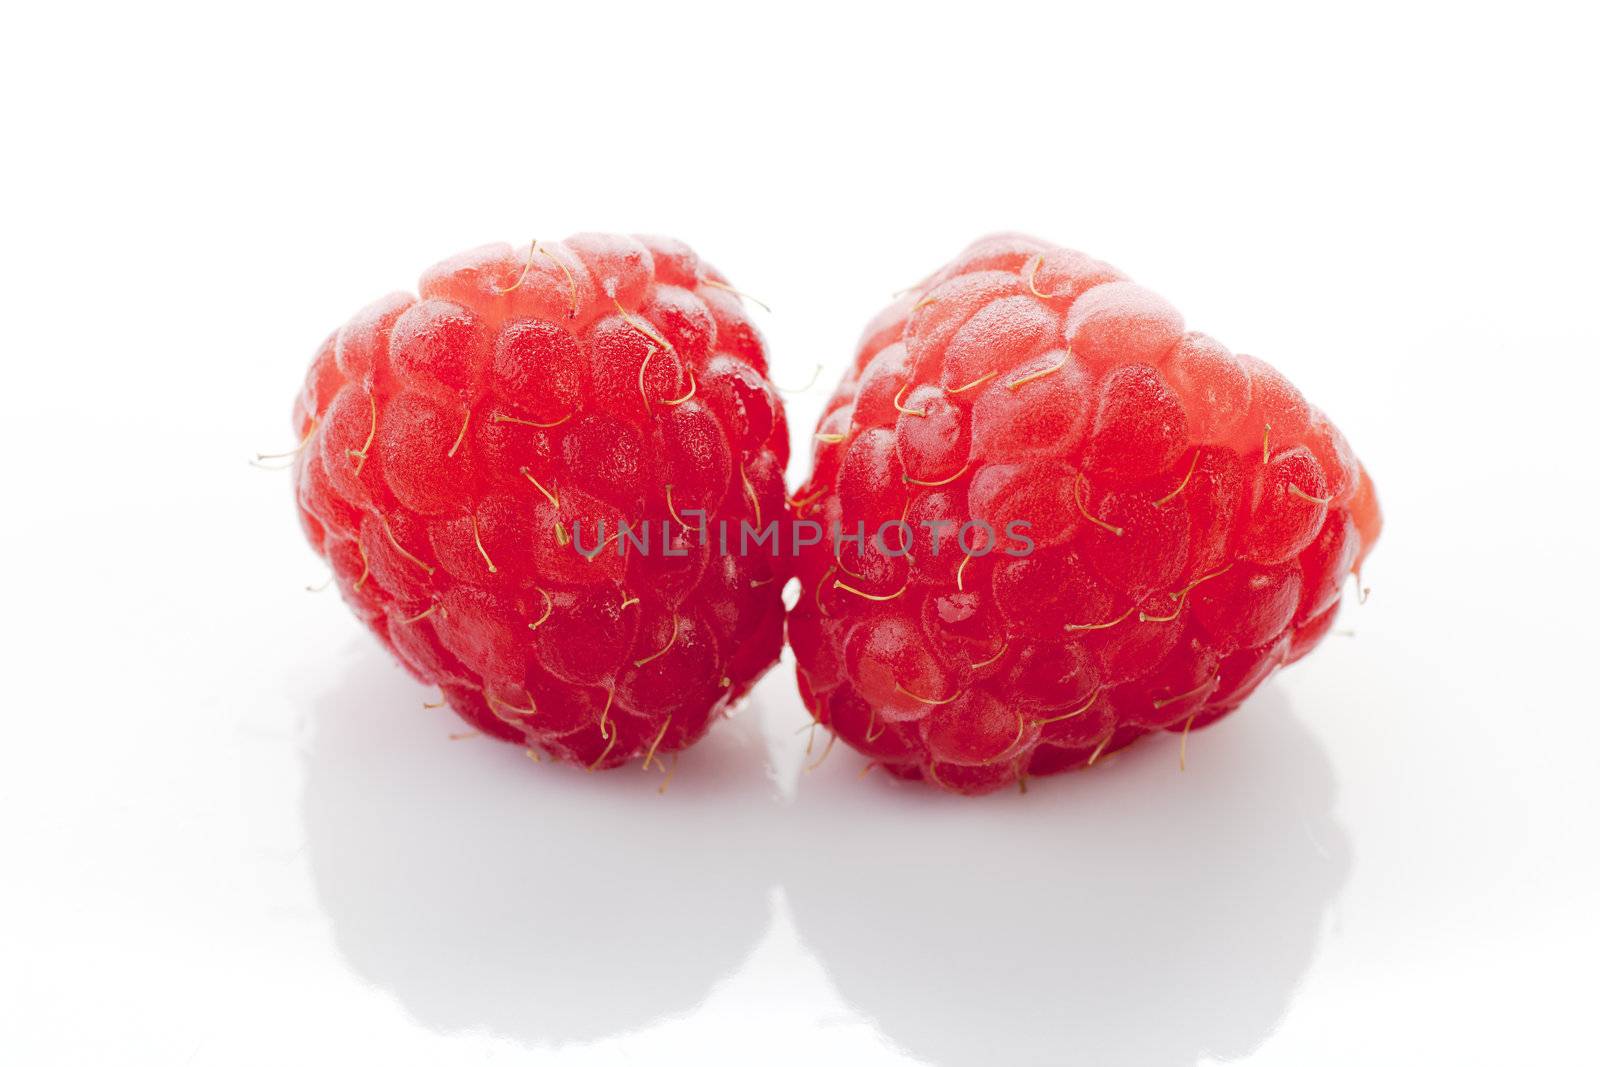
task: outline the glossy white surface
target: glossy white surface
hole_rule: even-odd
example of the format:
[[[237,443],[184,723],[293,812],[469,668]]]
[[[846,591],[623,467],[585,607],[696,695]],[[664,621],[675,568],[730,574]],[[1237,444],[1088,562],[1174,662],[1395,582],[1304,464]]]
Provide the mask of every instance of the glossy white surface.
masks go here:
[[[1594,404],[1600,343],[1592,27],[1555,8],[1496,18],[1379,8],[1295,16],[1274,5],[1236,14],[930,8],[586,14],[581,10],[399,8],[102,12],[20,14],[0,69],[8,113],[5,477],[8,727],[0,755],[0,1057],[14,1063],[562,1063],[1138,1064],[1571,1063],[1589,1046],[1598,930]],[[1389,523],[1366,576],[1374,592],[1314,657],[1275,679],[1236,717],[1190,738],[1182,772],[1176,737],[1145,742],[1092,772],[973,802],[893,785],[841,746],[814,772],[789,664],[768,675],[745,710],[683,759],[666,795],[636,769],[598,776],[528,762],[516,748],[470,739],[357,628],[299,538],[284,476],[249,469],[247,455],[289,445],[288,404],[317,341],[358,306],[462,246],[586,229],[653,229],[679,235],[776,310],[762,318],[780,381],[801,384],[821,360],[821,385],[789,399],[799,482],[811,423],[875,307],[981,232],[1020,227],[1108,258],[1174,300],[1195,327],[1275,363],[1344,428],[1376,478]]]

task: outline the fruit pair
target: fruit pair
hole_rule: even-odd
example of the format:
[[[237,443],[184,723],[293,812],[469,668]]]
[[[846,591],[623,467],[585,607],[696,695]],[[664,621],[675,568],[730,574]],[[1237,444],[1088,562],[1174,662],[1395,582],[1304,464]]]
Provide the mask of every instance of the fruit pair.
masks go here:
[[[1330,629],[1346,575],[1359,566],[1381,525],[1370,481],[1339,432],[1272,368],[1188,331],[1173,307],[1103,263],[1023,236],[988,237],[899,299],[872,323],[817,429],[813,474],[794,499],[785,496],[788,430],[759,335],[729,282],[677,241],[588,234],[520,249],[492,245],[443,262],[422,276],[419,299],[400,293],[369,306],[322,344],[296,407],[295,483],[303,526],[349,604],[400,660],[480,731],[594,770],[690,746],[776,661],[784,636],[783,584],[796,575],[802,588],[786,623],[805,703],[819,722],[893,774],[972,794],[1089,763],[1151,731],[1205,726],[1233,709],[1278,666],[1306,654]]]

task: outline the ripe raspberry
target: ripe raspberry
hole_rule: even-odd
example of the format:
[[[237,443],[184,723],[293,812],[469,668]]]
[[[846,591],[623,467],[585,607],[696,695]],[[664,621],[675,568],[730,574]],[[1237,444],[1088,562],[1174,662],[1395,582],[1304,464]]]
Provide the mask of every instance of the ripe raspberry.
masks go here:
[[[294,476],[304,530],[354,611],[419,679],[437,686],[462,718],[485,733],[596,769],[690,745],[774,663],[782,643],[781,577],[771,557],[714,554],[681,517],[698,509],[709,523],[785,515],[786,423],[767,373],[762,341],[724,278],[675,240],[584,234],[562,243],[484,247],[440,263],[420,279],[420,299],[397,293],[372,304],[324,342],[313,362],[294,414],[303,441]]]
[[[1306,654],[1331,628],[1345,576],[1360,565],[1382,525],[1372,485],[1340,432],[1272,368],[1185,328],[1176,309],[1102,262],[1025,236],[1001,235],[982,240],[874,319],[818,427],[814,471],[795,508],[829,531],[799,561],[803,592],[787,623],[803,697],[815,718],[897,777],[930,780],[952,791],[979,794],[1027,777],[1082,767],[1152,731],[1202,728],[1234,709],[1275,669]],[[836,523],[846,535],[866,533],[863,543],[831,536]]]

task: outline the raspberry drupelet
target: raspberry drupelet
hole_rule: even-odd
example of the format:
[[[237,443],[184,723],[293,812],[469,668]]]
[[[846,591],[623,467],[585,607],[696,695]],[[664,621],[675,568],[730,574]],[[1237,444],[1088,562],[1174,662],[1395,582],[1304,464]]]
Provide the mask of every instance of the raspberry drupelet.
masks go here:
[[[1233,710],[1276,669],[1307,654],[1331,629],[1347,574],[1359,569],[1382,524],[1372,484],[1340,432],[1272,367],[1189,331],[1173,306],[1104,263],[1020,234],[983,238],[875,318],[817,427],[813,475],[796,498],[797,515],[846,534],[825,537],[798,560],[803,589],[787,623],[803,698],[815,719],[893,775],[972,794],[1087,765],[1153,731],[1203,728]]]
[[[293,470],[302,526],[354,612],[419,680],[438,687],[459,716],[482,732],[593,770],[676,752],[696,741],[776,661],[782,640],[781,560],[721,553],[696,533],[701,523],[780,518],[788,512],[782,479],[789,449],[783,409],[769,381],[762,340],[726,280],[679,241],[583,233],[566,241],[484,247],[445,261],[423,274],[418,297],[397,293],[368,306],[326,340],[314,358],[293,417],[302,442]]]

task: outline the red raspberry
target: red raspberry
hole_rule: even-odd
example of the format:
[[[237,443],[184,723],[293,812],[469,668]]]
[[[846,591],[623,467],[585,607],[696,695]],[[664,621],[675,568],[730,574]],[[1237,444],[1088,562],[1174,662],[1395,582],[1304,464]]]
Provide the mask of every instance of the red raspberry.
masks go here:
[[[304,529],[354,611],[419,679],[437,686],[462,718],[485,733],[595,769],[685,748],[774,664],[782,643],[781,575],[772,557],[714,554],[682,516],[700,510],[708,523],[783,517],[787,432],[782,408],[767,378],[763,343],[725,279],[675,240],[584,234],[562,242],[488,246],[442,262],[420,279],[420,299],[397,293],[372,304],[326,340],[314,359],[294,415],[303,442],[294,476]]]
[[[803,592],[787,623],[804,700],[816,719],[891,773],[969,794],[1086,765],[1150,732],[1206,726],[1234,709],[1277,667],[1305,655],[1331,628],[1346,574],[1359,567],[1382,525],[1371,483],[1339,431],[1275,370],[1185,328],[1175,308],[1102,262],[1025,236],[1000,234],[977,243],[870,323],[851,369],[820,420],[812,481],[798,496],[797,514],[820,521],[826,533],[799,561]],[[865,531],[864,544],[831,536],[836,523],[846,536]]]

